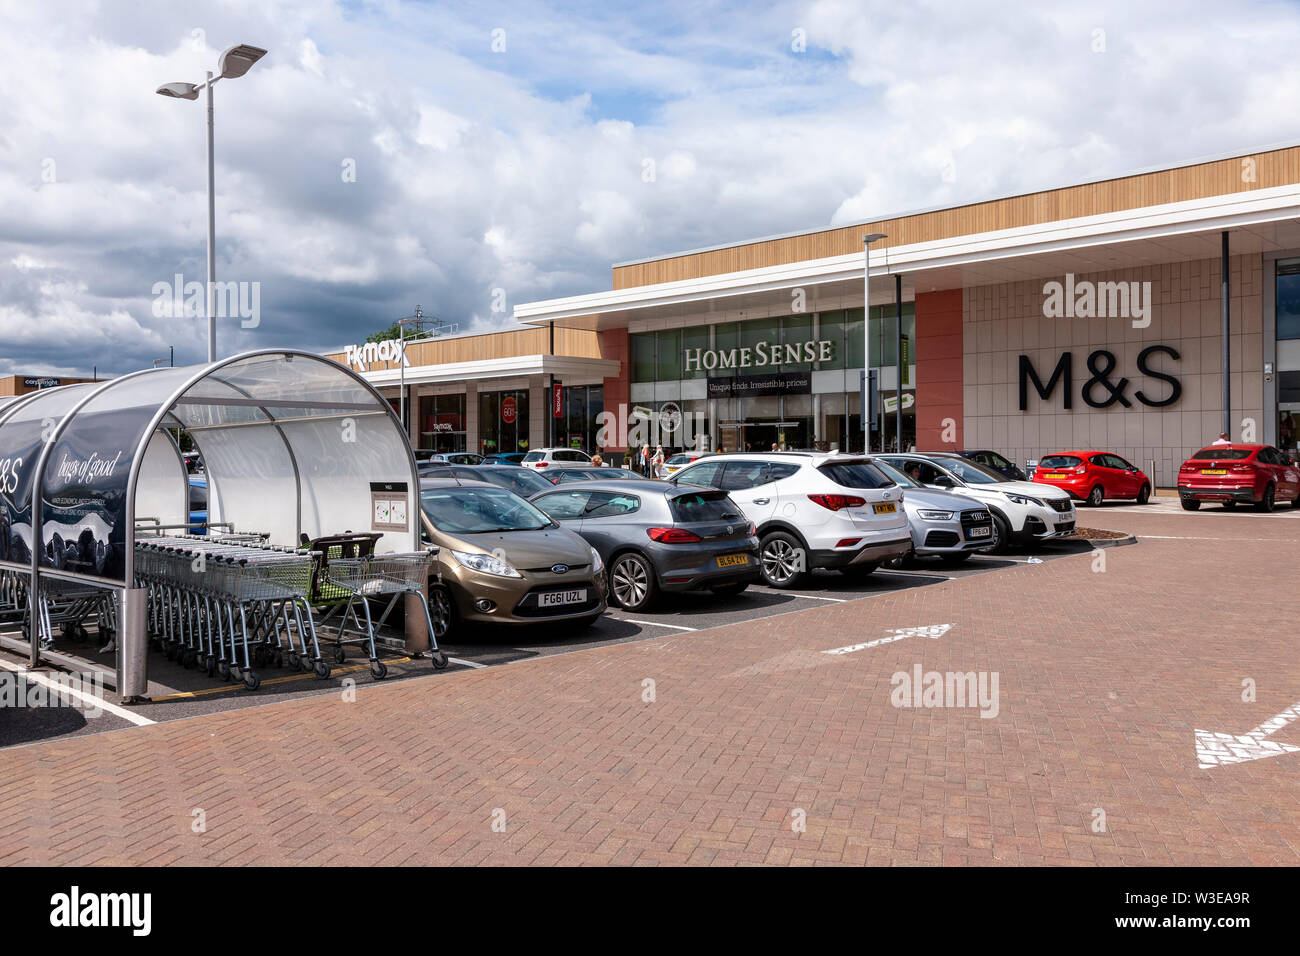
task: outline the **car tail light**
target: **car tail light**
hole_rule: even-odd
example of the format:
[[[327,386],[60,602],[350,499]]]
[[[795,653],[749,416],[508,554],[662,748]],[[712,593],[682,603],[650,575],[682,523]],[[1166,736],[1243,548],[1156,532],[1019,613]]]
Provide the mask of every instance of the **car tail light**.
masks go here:
[[[647,535],[653,540],[660,543],[690,543],[702,541],[701,537],[695,533],[686,529],[669,527],[653,527],[646,529]]]
[[[1253,472],[1254,469],[1252,465],[1248,464],[1239,464],[1231,466],[1231,471],[1235,473],[1248,473]]]
[[[1190,462],[1186,462],[1181,466],[1180,471],[1185,472],[1194,472],[1198,470],[1197,466]]]
[[[845,538],[847,539],[842,539],[834,546],[837,548],[849,547],[855,545],[860,542],[861,538]]]
[[[1080,475],[1086,474],[1087,470],[1087,464],[1081,464],[1073,469],[1073,474]]]
[[[548,467],[548,463],[544,461],[540,461],[535,463],[535,467],[540,468]]]
[[[807,497],[815,503],[831,511],[837,511],[847,508],[860,507],[866,504],[865,499],[857,496],[838,494],[811,494]]]

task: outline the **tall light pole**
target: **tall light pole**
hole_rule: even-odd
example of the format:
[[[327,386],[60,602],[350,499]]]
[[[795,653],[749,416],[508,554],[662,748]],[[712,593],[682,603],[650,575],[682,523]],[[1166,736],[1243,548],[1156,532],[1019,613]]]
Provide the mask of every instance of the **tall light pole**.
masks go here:
[[[207,191],[208,209],[207,280],[205,302],[208,327],[208,362],[216,361],[215,266],[215,200],[214,177],[214,122],[212,88],[218,80],[242,77],[268,51],[248,44],[240,44],[226,50],[219,59],[220,77],[207,70],[205,83],[199,84],[178,82],[165,84],[156,90],[159,95],[196,101],[201,88],[206,90],[207,124]]]
[[[870,442],[871,422],[870,418],[871,392],[871,368],[870,303],[870,268],[869,255],[871,243],[887,238],[887,234],[874,233],[863,236],[864,250],[864,365],[861,391],[862,403],[861,415],[864,440],[864,452],[870,452]]]

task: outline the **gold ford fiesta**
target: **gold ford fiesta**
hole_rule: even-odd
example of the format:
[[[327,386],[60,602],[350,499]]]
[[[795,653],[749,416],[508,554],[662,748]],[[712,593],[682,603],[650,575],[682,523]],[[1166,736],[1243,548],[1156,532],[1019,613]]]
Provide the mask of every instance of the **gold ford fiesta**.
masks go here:
[[[514,624],[565,622],[587,627],[606,609],[606,577],[600,555],[574,532],[564,528],[515,493],[490,483],[449,478],[428,478],[421,481],[422,537],[439,547],[441,582],[430,591],[431,609],[450,632],[464,622],[492,622]]]

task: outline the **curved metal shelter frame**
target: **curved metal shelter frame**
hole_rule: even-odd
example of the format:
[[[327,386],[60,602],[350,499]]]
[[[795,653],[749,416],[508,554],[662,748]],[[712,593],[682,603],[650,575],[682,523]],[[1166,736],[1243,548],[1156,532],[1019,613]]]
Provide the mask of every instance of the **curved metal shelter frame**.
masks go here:
[[[123,698],[142,696],[147,689],[142,616],[131,611],[143,597],[135,586],[134,558],[136,529],[144,523],[185,528],[189,523],[188,476],[171,428],[185,428],[203,458],[209,487],[209,520],[268,534],[271,544],[297,545],[302,537],[375,529],[374,491],[386,501],[406,499],[405,515],[387,512],[377,553],[419,548],[419,478],[411,445],[389,402],[355,372],[329,359],[306,351],[280,349],[249,352],[206,365],[144,370],[104,382],[69,385],[30,393],[0,406],[0,570],[26,576],[29,620],[34,622],[42,579],[119,589],[117,687]],[[32,638],[28,648],[33,667],[43,658],[40,641]]]

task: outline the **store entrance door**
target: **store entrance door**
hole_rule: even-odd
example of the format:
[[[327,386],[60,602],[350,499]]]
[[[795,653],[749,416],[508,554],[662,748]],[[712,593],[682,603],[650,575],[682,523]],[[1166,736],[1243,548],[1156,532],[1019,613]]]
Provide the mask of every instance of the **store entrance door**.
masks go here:
[[[741,450],[756,452],[767,452],[772,450],[774,444],[787,449],[804,448],[812,446],[807,422],[800,420],[789,421],[763,421],[744,424],[741,429]]]

